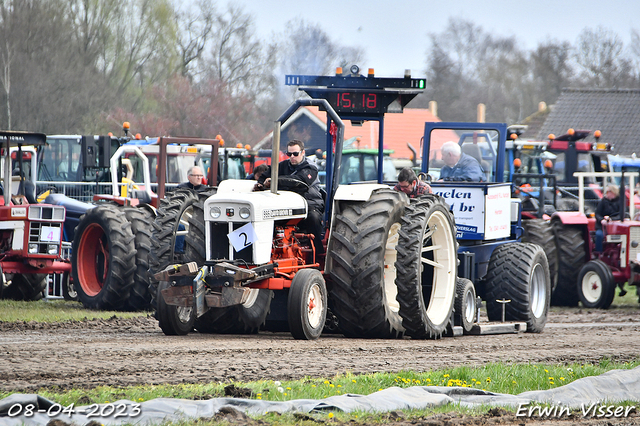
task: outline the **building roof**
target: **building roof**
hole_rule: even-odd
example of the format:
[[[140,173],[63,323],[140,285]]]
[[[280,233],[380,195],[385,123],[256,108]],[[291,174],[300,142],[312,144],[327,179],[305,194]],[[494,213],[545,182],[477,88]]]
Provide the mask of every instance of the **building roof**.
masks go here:
[[[405,108],[403,113],[386,113],[384,119],[384,149],[393,150],[392,158],[411,158],[412,153],[407,144],[410,143],[414,149],[419,150],[424,132],[425,122],[440,122],[441,120],[432,114],[429,109],[415,108]],[[345,130],[344,140],[356,137],[360,138],[359,148],[373,148],[377,149],[379,137],[379,123],[375,121],[366,121],[360,126],[354,125],[348,120],[344,120]],[[297,121],[306,121],[313,116],[312,122],[321,128],[324,133],[326,129],[326,113],[317,107],[300,108],[283,126],[282,133],[286,134],[287,127],[296,125]],[[267,148],[271,146],[272,132],[256,144],[255,148]],[[450,137],[441,141],[437,139],[432,142],[432,149],[437,149]],[[307,129],[306,134],[315,133]]]
[[[640,153],[640,89],[563,89],[557,102],[546,119],[538,134],[538,139],[543,140],[550,134],[560,135],[566,133],[569,128],[577,130],[592,130],[591,134],[584,141],[594,141],[593,131],[598,130],[602,132],[600,142],[612,143],[615,153],[628,155],[634,152]]]

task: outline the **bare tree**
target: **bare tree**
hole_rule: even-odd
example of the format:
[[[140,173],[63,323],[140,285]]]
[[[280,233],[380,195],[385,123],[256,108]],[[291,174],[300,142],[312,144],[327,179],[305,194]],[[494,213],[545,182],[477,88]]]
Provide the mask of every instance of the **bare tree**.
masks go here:
[[[568,42],[548,41],[538,45],[538,47],[531,53],[530,58],[533,80],[537,97],[540,101],[544,101],[550,104],[554,103],[559,96],[563,88],[569,86],[574,72],[571,63],[572,54],[571,51],[571,46]]]
[[[620,87],[629,84],[631,80],[631,63],[623,56],[624,44],[618,35],[612,31],[601,27],[595,29],[585,28],[578,37],[576,51],[576,60],[582,73],[583,85],[606,88],[611,87]]]
[[[67,0],[69,15],[73,23],[74,35],[86,66],[94,66],[101,71],[105,79],[118,96],[124,96],[127,91],[143,88],[162,78],[167,76],[172,72],[177,57],[175,46],[176,29],[174,17],[174,10],[169,0]]]
[[[179,55],[181,60],[177,65],[178,72],[183,76],[187,76],[194,77],[201,72],[203,67],[200,63],[202,62],[205,51],[213,35],[213,26],[215,18],[215,9],[212,0],[199,0],[194,7],[189,7],[185,10],[176,10],[177,32],[177,46]]]
[[[233,95],[255,97],[264,90],[268,90],[272,84],[271,77],[273,64],[272,59],[267,53],[267,47],[258,38],[254,32],[253,18],[239,7],[229,4],[224,14],[218,15],[214,25],[210,63],[211,77],[226,84]]]

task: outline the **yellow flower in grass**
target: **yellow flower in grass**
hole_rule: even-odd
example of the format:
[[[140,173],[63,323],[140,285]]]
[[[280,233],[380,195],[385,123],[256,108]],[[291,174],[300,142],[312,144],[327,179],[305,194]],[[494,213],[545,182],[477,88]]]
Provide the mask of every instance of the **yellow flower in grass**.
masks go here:
[[[330,419],[334,417],[334,415],[331,411],[328,415],[328,419],[329,417]]]
[[[491,383],[491,381],[492,381],[490,377],[487,377],[486,380],[487,383]]]

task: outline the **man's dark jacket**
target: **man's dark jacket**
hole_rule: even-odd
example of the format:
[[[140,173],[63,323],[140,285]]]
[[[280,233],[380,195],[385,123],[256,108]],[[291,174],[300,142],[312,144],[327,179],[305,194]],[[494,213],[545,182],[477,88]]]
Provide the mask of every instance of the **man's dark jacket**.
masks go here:
[[[314,163],[309,163],[307,159],[295,166],[288,160],[280,161],[278,171],[278,176],[287,176],[304,182],[309,186],[309,190],[302,194],[308,202],[309,207],[322,212],[324,209],[324,200],[320,191],[320,183],[318,177],[318,170]],[[267,178],[271,177],[271,166],[262,174],[258,182],[262,184]]]
[[[601,222],[605,216],[609,216],[613,220],[620,220],[620,199],[621,198],[617,197],[611,200],[605,197],[603,197],[599,202],[596,208],[595,214],[596,220],[596,229],[601,229],[602,225]]]

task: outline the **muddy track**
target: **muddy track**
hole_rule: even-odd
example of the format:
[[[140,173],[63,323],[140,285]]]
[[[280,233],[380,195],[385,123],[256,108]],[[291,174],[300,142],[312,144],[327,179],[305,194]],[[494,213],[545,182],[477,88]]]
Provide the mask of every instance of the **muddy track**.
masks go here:
[[[34,392],[42,388],[90,388],[101,385],[122,386],[145,384],[165,384],[243,381],[262,379],[284,380],[310,377],[328,377],[341,373],[395,372],[402,370],[422,371],[461,365],[477,366],[496,361],[544,363],[595,362],[606,357],[620,361],[635,359],[640,352],[640,309],[629,308],[605,311],[573,309],[552,312],[547,326],[542,334],[519,334],[446,338],[436,341],[347,339],[339,335],[326,335],[314,342],[294,341],[288,333],[262,332],[256,336],[192,334],[180,337],[169,337],[164,335],[153,318],[95,320],[49,324],[19,323],[0,323],[0,389],[7,391]]]

